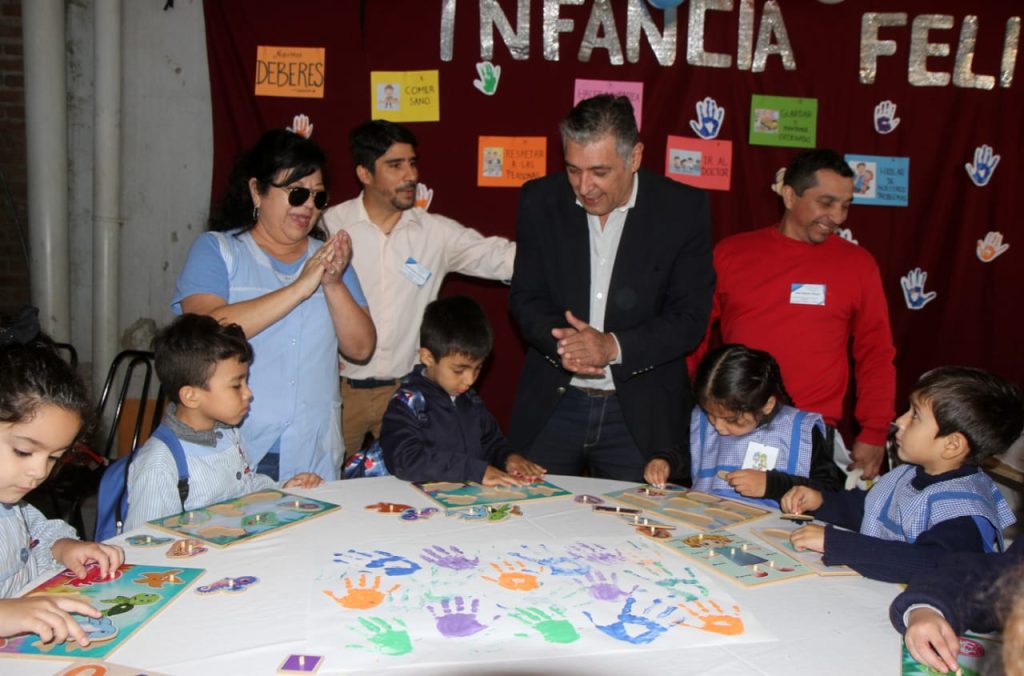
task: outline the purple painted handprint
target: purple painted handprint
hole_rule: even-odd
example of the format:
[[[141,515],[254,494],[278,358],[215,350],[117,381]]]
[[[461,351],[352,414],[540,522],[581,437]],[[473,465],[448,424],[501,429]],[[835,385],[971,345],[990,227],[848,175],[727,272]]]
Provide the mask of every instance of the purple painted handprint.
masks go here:
[[[618,621],[608,625],[599,625],[587,610],[582,612],[593,622],[596,628],[612,638],[635,645],[648,644],[667,631],[668,627],[648,618],[649,614],[656,613],[656,619],[661,619],[667,617],[675,610],[674,606],[659,608],[661,601],[657,600],[640,615],[633,614],[632,609],[636,599],[630,597],[626,601],[618,616]],[[635,635],[630,633],[630,624],[643,630]]]
[[[436,628],[445,638],[464,637],[476,634],[488,627],[477,620],[480,603],[478,599],[471,599],[467,612],[466,601],[463,597],[458,596],[451,599],[442,599],[440,615],[433,606],[426,606],[436,620]]]
[[[632,589],[628,591],[621,589],[618,584],[617,573],[612,573],[610,581],[600,572],[592,572],[585,575],[587,582],[575,580],[579,585],[583,586],[594,599],[605,601],[615,601],[620,598],[629,596],[639,587],[635,584]]]
[[[474,569],[479,565],[479,557],[475,557],[471,559],[467,558],[462,550],[458,546],[453,546],[448,549],[437,545],[423,549],[421,556],[424,561],[430,564],[449,569],[458,571]]]
[[[567,549],[568,553],[576,557],[596,564],[609,565],[623,563],[627,560],[619,549],[611,550],[599,544],[591,544],[579,542],[572,545]]]

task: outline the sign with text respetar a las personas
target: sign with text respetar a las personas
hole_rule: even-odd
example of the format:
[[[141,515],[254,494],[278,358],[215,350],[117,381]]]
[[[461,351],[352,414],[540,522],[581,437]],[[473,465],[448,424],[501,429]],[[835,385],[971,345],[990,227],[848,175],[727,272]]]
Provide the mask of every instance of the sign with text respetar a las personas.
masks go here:
[[[297,47],[257,46],[255,81],[255,96],[264,96],[307,98],[323,98],[325,82],[325,47]]]

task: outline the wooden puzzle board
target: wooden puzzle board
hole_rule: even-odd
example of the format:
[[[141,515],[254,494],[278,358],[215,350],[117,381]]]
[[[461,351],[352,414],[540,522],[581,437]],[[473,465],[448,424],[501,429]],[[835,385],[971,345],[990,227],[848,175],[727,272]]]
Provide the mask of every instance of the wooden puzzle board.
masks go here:
[[[708,532],[694,532],[669,539],[653,540],[690,560],[723,576],[744,587],[754,587],[813,574],[812,570],[800,562],[771,547],[750,541],[729,531],[719,530]]]
[[[547,481],[540,481],[521,487],[504,486],[488,487],[472,482],[415,482],[411,485],[446,510],[461,509],[469,507],[542,500],[571,495],[570,491],[565,490]]]
[[[64,659],[102,659],[114,651],[191,585],[205,570],[194,568],[123,564],[116,572],[113,579],[99,579],[99,565],[90,564],[86,578],[80,580],[68,570],[60,572],[25,595],[74,595],[82,597],[104,614],[97,619],[73,615],[91,637],[91,644],[84,648],[72,640],[58,645],[41,643],[38,635],[30,634],[0,640],[0,653],[14,657],[48,657]]]
[[[805,565],[818,575],[827,576],[859,575],[856,571],[846,566],[829,566],[823,563],[821,553],[809,550],[797,551],[789,541],[789,537],[794,530],[776,527],[768,527],[766,528],[751,528],[752,533],[772,546]]]
[[[210,505],[206,507],[150,521],[147,523],[185,538],[197,538],[217,547],[225,547],[255,538],[340,509],[337,505],[272,489],[268,489]]]
[[[644,486],[616,491],[604,494],[610,499],[625,505],[706,531],[732,527],[753,521],[768,515],[770,511],[753,505],[672,485],[668,485],[663,489],[656,489],[649,486]]]

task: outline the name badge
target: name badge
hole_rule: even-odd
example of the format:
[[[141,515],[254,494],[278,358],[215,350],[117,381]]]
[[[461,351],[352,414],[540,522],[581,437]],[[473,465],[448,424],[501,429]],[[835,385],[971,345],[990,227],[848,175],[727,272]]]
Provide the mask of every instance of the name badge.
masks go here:
[[[826,298],[826,284],[809,284],[791,283],[790,304],[824,306]]]
[[[745,456],[742,465],[742,469],[752,469],[764,471],[774,469],[779,453],[779,449],[753,441],[748,443]]]
[[[416,285],[421,287],[432,277],[432,272],[421,265],[413,258],[409,256],[401,269],[402,274]]]

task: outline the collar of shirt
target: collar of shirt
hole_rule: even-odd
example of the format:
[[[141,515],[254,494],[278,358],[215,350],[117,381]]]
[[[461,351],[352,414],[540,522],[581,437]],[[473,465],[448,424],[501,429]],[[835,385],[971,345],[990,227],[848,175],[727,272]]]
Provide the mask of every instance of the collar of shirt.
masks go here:
[[[232,427],[216,421],[214,429],[201,431],[195,430],[175,416],[176,407],[175,403],[168,403],[162,422],[167,425],[180,440],[207,447],[216,447],[218,440],[221,436],[220,429],[226,429]]]
[[[964,465],[960,467],[938,475],[928,475],[921,466],[917,466],[915,475],[911,482],[912,487],[918,490],[922,490],[933,484],[965,476],[971,475],[978,471],[978,467],[971,465]]]
[[[635,206],[638,191],[639,177],[639,172],[633,172],[633,183],[630,197],[626,204],[615,208],[612,212],[617,212],[625,214],[630,209]],[[588,213],[588,221],[593,219],[600,225],[599,217]],[[575,201],[576,205],[582,208],[584,207],[577,197]]]
[[[393,228],[386,236],[389,236],[402,227],[422,227],[419,217],[418,208],[414,206],[408,209],[402,210],[400,217]],[[377,224],[373,222],[369,216],[365,206],[365,191],[362,191],[356,201],[358,212],[358,222],[368,224],[383,235],[385,234]]]

